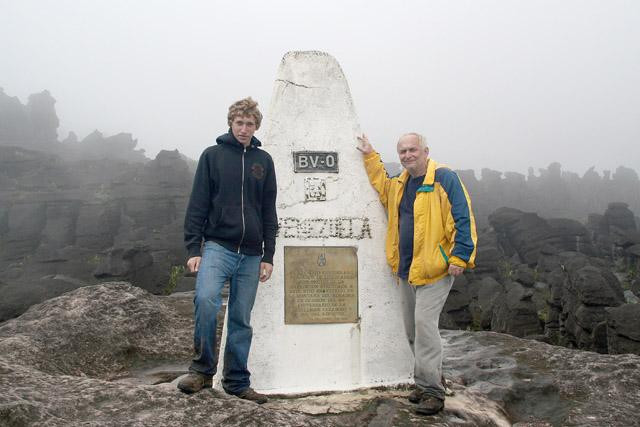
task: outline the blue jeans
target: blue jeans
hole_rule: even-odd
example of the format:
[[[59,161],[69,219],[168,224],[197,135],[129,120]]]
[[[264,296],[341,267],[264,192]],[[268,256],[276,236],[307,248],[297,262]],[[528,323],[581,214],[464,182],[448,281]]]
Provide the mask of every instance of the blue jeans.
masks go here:
[[[214,375],[217,370],[216,338],[217,314],[222,304],[221,291],[226,281],[230,280],[230,290],[227,308],[227,338],[224,357],[223,387],[229,394],[238,394],[250,386],[247,361],[252,338],[252,329],[250,325],[250,318],[256,295],[258,285],[261,256],[249,256],[231,251],[214,242],[205,242],[196,282],[196,288],[194,300],[195,310],[194,347],[196,353],[189,370],[209,377]]]

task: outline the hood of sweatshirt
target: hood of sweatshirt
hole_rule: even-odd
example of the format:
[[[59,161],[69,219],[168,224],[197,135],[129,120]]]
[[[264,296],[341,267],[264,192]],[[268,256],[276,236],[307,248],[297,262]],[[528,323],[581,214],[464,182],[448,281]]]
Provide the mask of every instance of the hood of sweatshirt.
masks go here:
[[[244,147],[235,137],[232,133],[231,129],[229,129],[228,133],[222,135],[216,138],[216,144],[227,144],[241,149]],[[260,141],[254,136],[253,136],[250,142],[250,146],[255,147],[259,147],[262,145]]]

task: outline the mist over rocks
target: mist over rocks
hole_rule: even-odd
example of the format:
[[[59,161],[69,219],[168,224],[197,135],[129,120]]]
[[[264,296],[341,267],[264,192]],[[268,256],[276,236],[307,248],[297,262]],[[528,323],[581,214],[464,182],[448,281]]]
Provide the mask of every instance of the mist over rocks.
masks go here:
[[[55,101],[47,91],[31,97],[26,106],[0,91],[0,293],[0,321],[18,315],[31,305],[84,285],[106,280],[125,279],[154,293],[162,293],[175,285],[178,276],[170,277],[174,267],[183,265],[185,254],[182,243],[182,221],[192,182],[194,162],[175,151],[160,151],[154,160],[146,158],[143,150],[136,150],[137,141],[124,132],[107,138],[97,130],[79,142],[73,133],[63,142],[56,141],[58,122],[54,107]]]
[[[27,146],[35,148],[46,149],[49,145],[57,143],[57,129],[60,123],[55,110],[55,100],[47,90],[40,93],[30,95],[27,104],[23,105],[17,97],[9,97],[0,87],[0,145]]]
[[[619,204],[632,212],[630,221],[628,217],[620,220],[627,224],[640,218],[640,179],[636,170],[620,165],[613,173],[605,169],[600,175],[593,166],[581,176],[573,172],[563,171],[560,163],[554,162],[546,168],[539,168],[537,175],[531,167],[527,175],[516,172],[503,172],[482,167],[479,179],[474,170],[456,170],[471,197],[472,205],[478,227],[483,228],[489,226],[488,216],[499,207],[508,207],[527,212],[534,212],[543,218],[562,218],[573,219],[585,224],[590,214],[601,214],[613,204]],[[399,175],[403,167],[396,162],[384,162],[390,176]],[[448,159],[437,159],[444,161]]]
[[[60,148],[64,157],[68,160],[98,160],[107,158],[114,159],[120,159],[130,163],[144,163],[149,160],[145,155],[145,149],[135,149],[137,142],[130,133],[119,133],[115,135],[107,137],[97,130],[85,137],[82,141],[78,142],[76,134],[71,131],[67,138],[63,140]]]
[[[640,179],[636,171],[621,165],[613,173],[606,169],[600,175],[593,166],[581,176],[575,173],[562,170],[560,163],[554,162],[546,168],[540,168],[536,175],[531,167],[527,175],[516,172],[503,172],[486,168],[481,169],[480,178],[477,177],[474,170],[456,170],[471,196],[473,209],[478,227],[483,228],[489,226],[488,216],[498,208],[508,207],[527,212],[534,212],[543,218],[562,218],[571,219],[586,223],[591,214],[600,215],[612,206],[620,205],[627,217],[618,219],[626,224],[639,221],[640,215]],[[397,175],[403,170],[398,162],[384,162],[390,176]],[[609,219],[616,222],[616,211],[609,213]]]
[[[131,134],[123,133],[108,137],[104,137],[102,133],[96,130],[79,142],[76,134],[72,131],[61,143],[58,138],[59,121],[55,108],[56,101],[47,90],[29,96],[27,104],[23,105],[17,97],[10,97],[0,87],[0,145],[17,147],[59,154],[65,160],[88,160],[121,159],[131,163],[148,161],[142,149],[134,149],[138,141],[133,139]]]
[[[485,168],[481,169],[481,178],[477,179],[473,170],[456,170],[471,196],[476,219],[480,227],[488,226],[487,217],[498,207],[511,207],[527,212],[535,212],[543,218],[566,218],[586,222],[589,214],[604,212],[610,204],[618,202],[626,205],[637,219],[640,214],[640,180],[636,171],[620,165],[612,175],[607,169],[600,175],[593,166],[581,177],[574,172],[563,171],[559,163],[553,162],[546,168],[540,168],[537,176],[531,167],[527,176],[516,172],[501,172]]]

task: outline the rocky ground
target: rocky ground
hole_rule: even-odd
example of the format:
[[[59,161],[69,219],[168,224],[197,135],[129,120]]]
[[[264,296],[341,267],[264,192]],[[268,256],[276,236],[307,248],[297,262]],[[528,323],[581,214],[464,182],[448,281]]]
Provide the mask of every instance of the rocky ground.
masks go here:
[[[125,283],[110,283],[81,288],[34,306],[21,316],[0,324],[0,425],[140,425],[296,425],[374,426],[439,425],[447,426],[506,425],[639,425],[635,411],[640,405],[640,357],[633,355],[606,355],[563,348],[492,332],[444,331],[445,351],[445,373],[455,394],[447,399],[445,411],[434,417],[418,417],[407,399],[408,388],[362,390],[349,393],[333,393],[304,396],[273,396],[270,402],[261,406],[229,396],[218,390],[208,390],[189,397],[176,389],[175,383],[187,366],[191,350],[191,293],[181,293],[166,297],[152,295],[141,289]]]

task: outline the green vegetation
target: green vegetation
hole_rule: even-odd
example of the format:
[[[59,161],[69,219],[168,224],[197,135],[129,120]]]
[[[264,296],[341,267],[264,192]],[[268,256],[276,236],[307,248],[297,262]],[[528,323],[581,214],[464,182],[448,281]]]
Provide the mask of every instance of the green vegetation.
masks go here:
[[[163,289],[164,294],[169,295],[174,291],[178,283],[179,278],[184,275],[185,270],[185,266],[179,265],[181,266],[172,266],[169,273],[169,280],[167,286]]]
[[[621,285],[624,290],[631,290],[631,284],[639,277],[640,271],[639,272],[640,267],[638,264],[631,261],[622,257],[618,257],[614,259],[613,266],[613,272],[617,277]]]
[[[537,313],[539,320],[543,322],[543,325],[547,323],[549,318],[549,306],[547,305],[545,305],[542,309],[537,311]]]
[[[638,269],[638,265],[630,265],[626,271],[625,277],[623,281],[622,282],[622,286],[624,290],[630,290],[631,288],[631,284],[636,280],[637,280],[639,273]]]
[[[515,273],[515,269],[513,264],[508,260],[503,259],[498,262],[497,268],[500,278],[504,280],[505,279],[511,280]]]
[[[480,331],[484,330],[482,327],[480,319],[475,316],[472,316],[472,322],[467,328],[468,331]]]
[[[533,270],[534,276],[534,281],[536,282],[541,281],[542,277],[542,276],[538,269],[538,268],[537,264]]]

